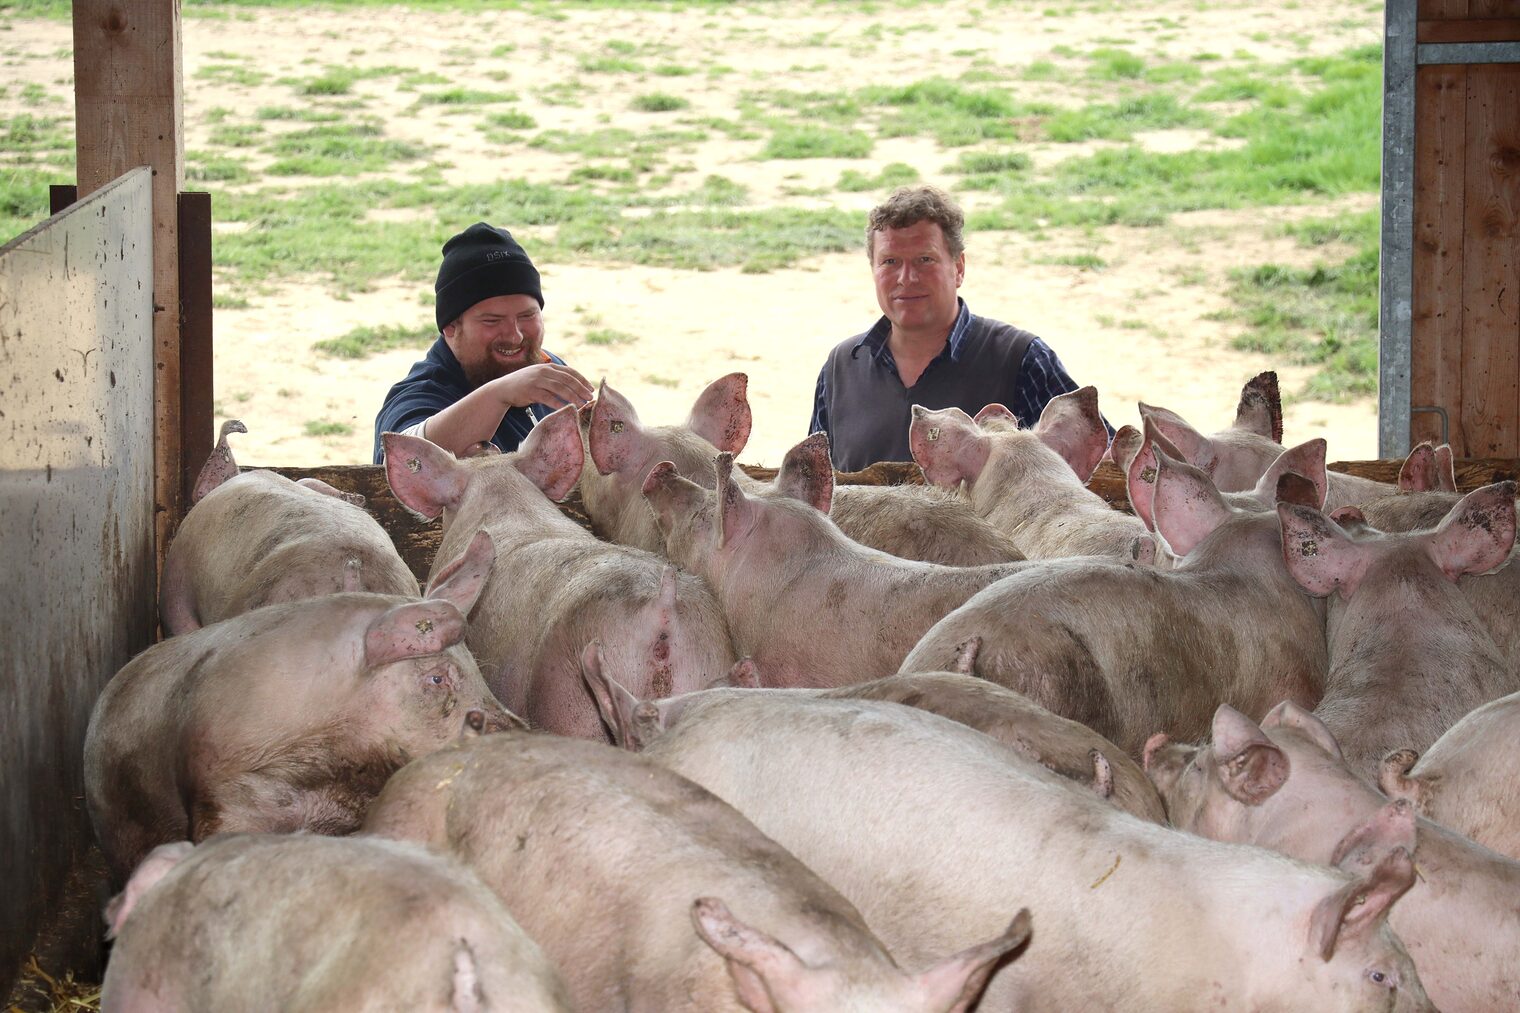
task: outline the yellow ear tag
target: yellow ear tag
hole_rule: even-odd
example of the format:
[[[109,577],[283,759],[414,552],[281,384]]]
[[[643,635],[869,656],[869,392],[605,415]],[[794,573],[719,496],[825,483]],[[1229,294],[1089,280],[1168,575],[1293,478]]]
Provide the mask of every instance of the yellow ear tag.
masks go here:
[[[941,429],[938,427],[932,427],[927,431],[926,438],[928,442],[934,442],[938,440],[940,435]]]

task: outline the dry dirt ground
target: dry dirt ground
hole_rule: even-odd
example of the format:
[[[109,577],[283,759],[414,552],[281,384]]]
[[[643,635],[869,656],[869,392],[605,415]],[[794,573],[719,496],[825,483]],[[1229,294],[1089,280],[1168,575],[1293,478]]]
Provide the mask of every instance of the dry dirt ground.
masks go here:
[[[638,130],[672,125],[671,115],[629,111],[631,93],[679,92],[692,103],[680,116],[736,117],[741,98],[751,88],[843,89],[955,76],[978,59],[1009,67],[1086,51],[1117,39],[1148,58],[1184,60],[1201,51],[1276,62],[1380,41],[1381,6],[1336,0],[1037,4],[1032,2],[802,3],[782,1],[680,10],[549,7],[464,14],[374,7],[338,11],[238,8],[217,19],[187,13],[183,22],[186,148],[205,147],[208,110],[292,101],[275,79],[341,65],[394,65],[441,73],[461,86],[513,88],[540,129],[587,130],[611,124]],[[1167,406],[1211,430],[1228,424],[1241,383],[1263,368],[1278,368],[1285,392],[1297,389],[1308,371],[1228,347],[1240,324],[1218,320],[1230,268],[1266,263],[1307,264],[1345,251],[1302,248],[1278,231],[1291,218],[1373,207],[1374,194],[1327,206],[1185,214],[1161,228],[970,234],[964,295],[974,311],[1018,323],[1050,340],[1077,381],[1097,385],[1105,413],[1115,425],[1134,420],[1137,399]],[[679,422],[706,382],[736,369],[748,373],[756,426],[744,461],[772,465],[806,430],[816,373],[829,346],[869,325],[878,314],[864,254],[830,254],[773,272],[695,271],[542,260],[549,346],[595,381],[604,377],[630,397],[647,423]],[[315,280],[253,291],[246,307],[216,311],[216,399],[221,416],[242,417],[251,429],[235,446],[242,463],[301,465],[368,462],[374,414],[385,391],[420,355],[403,349],[352,362],[313,355],[311,344],[363,325],[424,324],[432,318],[427,282],[384,281],[348,297]],[[943,169],[956,155],[926,139],[877,140],[870,160],[759,161],[760,140],[732,140],[717,132],[682,155],[699,179],[716,173],[749,187],[750,205],[867,208],[883,194],[838,191],[840,172],[905,161],[928,181],[954,188]],[[510,178],[551,183],[565,179],[577,158],[525,146],[485,144],[446,107],[415,108],[416,94],[380,77],[354,85],[393,136],[450,142],[444,176],[452,184]],[[1287,442],[1325,435],[1334,461],[1376,457],[1375,403],[1341,405],[1296,400],[1287,412]],[[69,24],[21,19],[5,34],[14,72],[72,103]],[[584,72],[582,60],[607,53],[609,39],[657,48],[670,60],[732,72],[677,78]],[[247,87],[197,77],[200,67],[242,58],[268,76],[268,83]],[[1059,83],[1011,80],[1019,98],[1072,102]],[[1198,131],[1169,131],[1141,138],[1150,147],[1223,143]],[[1024,144],[1036,165],[1092,149],[1095,145]],[[584,339],[599,326],[637,336],[632,344],[595,346]],[[311,419],[347,423],[353,433],[319,438],[303,434]],[[575,80],[579,105],[553,105],[555,83]],[[1094,253],[1107,265],[1097,272],[1051,261]],[[535,230],[497,220],[518,232],[532,252]],[[969,208],[990,197],[958,193]]]

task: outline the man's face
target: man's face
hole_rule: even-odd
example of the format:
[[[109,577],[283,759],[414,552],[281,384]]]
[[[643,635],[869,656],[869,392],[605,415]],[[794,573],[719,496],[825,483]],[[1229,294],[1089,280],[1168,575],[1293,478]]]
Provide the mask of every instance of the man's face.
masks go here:
[[[542,353],[543,321],[539,304],[532,295],[519,294],[493,297],[477,303],[464,312],[457,321],[444,328],[444,338],[472,384],[477,386],[526,366],[548,361]]]
[[[871,258],[879,307],[892,323],[894,332],[910,334],[937,332],[942,338],[952,324],[958,311],[957,291],[964,277],[964,254],[951,257],[940,225],[930,221],[924,221],[902,228],[887,228],[875,233]]]

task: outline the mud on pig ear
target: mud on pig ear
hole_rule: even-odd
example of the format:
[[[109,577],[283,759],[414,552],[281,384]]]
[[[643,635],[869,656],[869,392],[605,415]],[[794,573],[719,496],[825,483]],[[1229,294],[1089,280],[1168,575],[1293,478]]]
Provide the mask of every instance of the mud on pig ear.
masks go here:
[[[1429,441],[1423,441],[1412,449],[1401,466],[1397,480],[1397,487],[1400,492],[1410,492],[1429,491],[1439,488],[1439,479],[1436,467],[1435,448]]]
[[[1258,434],[1281,444],[1283,436],[1283,414],[1278,377],[1275,371],[1268,370],[1258,374],[1244,385],[1238,403],[1233,428]]]
[[[909,433],[910,454],[923,471],[926,483],[952,489],[964,482],[974,482],[984,469],[990,456],[990,440],[973,419],[957,408],[932,411],[920,405],[913,405]]]
[[[776,488],[785,496],[806,503],[825,514],[830,512],[834,487],[834,477],[827,433],[818,432],[810,435],[790,449],[786,454],[775,480]]]
[[[738,455],[746,446],[752,430],[752,412],[747,397],[748,374],[734,371],[710,383],[699,396],[687,421],[688,427],[718,450]]]
[[[376,668],[392,662],[439,653],[464,639],[466,624],[459,609],[450,602],[442,600],[427,600],[395,606],[378,616],[366,630],[364,644],[364,660],[367,668]]]
[[[1470,493],[1451,508],[1428,541],[1428,553],[1449,580],[1455,581],[1462,575],[1492,572],[1507,563],[1516,535],[1515,482],[1509,481],[1489,485]]]
[[[1376,929],[1386,916],[1391,905],[1415,883],[1415,872],[1412,853],[1401,846],[1396,846],[1380,855],[1368,871],[1321,901],[1316,907],[1311,918],[1309,943],[1324,961],[1331,959],[1339,942],[1345,939],[1364,937]]]
[[[1282,452],[1267,470],[1255,488],[1273,493],[1273,503],[1286,499],[1322,510],[1328,493],[1328,481],[1326,464],[1327,444],[1323,438],[1315,438]],[[1310,488],[1293,487],[1291,492],[1285,496],[1283,481],[1291,476]]]
[[[585,456],[575,405],[565,405],[538,422],[511,457],[516,468],[554,502],[563,501],[577,485],[584,465]]]
[[[1157,453],[1164,453],[1180,463],[1184,456],[1155,427],[1153,422],[1147,418],[1143,425],[1143,432],[1137,434],[1138,440],[1125,436],[1126,446],[1120,449],[1117,435],[1115,441],[1116,455],[1123,453],[1127,494],[1134,512],[1151,531],[1155,531],[1154,499],[1159,473]],[[1136,444],[1132,454],[1127,450],[1130,441]]]
[[[1430,780],[1426,777],[1410,777],[1409,775],[1419,758],[1418,752],[1409,748],[1400,748],[1389,752],[1380,760],[1377,780],[1379,788],[1387,798],[1411,802],[1417,811],[1422,810],[1431,790]]]
[[[1053,398],[1047,403],[1034,430],[1042,441],[1064,459],[1083,483],[1088,481],[1108,448],[1108,435],[1099,411],[1097,389],[1089,385]]]
[[[737,919],[719,898],[702,896],[692,904],[692,918],[698,935],[725,960],[740,1001],[754,1013],[776,1013],[782,1007],[772,996],[785,1000],[799,995],[810,970],[793,951],[771,936]]]
[[[605,670],[601,642],[593,640],[584,647],[580,659],[582,678],[594,699],[601,717],[616,745],[636,752],[640,747],[635,725],[635,712],[641,702]]]
[[[1152,506],[1155,529],[1176,556],[1183,557],[1189,553],[1231,515],[1231,511],[1208,476],[1199,468],[1174,458],[1156,447],[1156,480]]]
[[[1259,805],[1278,791],[1286,781],[1291,771],[1288,758],[1263,732],[1255,723],[1227,704],[1221,704],[1213,717],[1211,752],[1224,788],[1231,797],[1246,805]]]
[[[423,438],[388,432],[381,435],[387,480],[391,491],[404,506],[417,515],[430,520],[439,517],[445,509],[456,507],[469,481],[469,470],[447,451]]]
[[[1285,566],[1296,583],[1306,592],[1317,597],[1325,597],[1336,591],[1347,599],[1355,593],[1370,561],[1370,554],[1365,546],[1352,540],[1345,531],[1319,511],[1311,507],[1285,502],[1277,506],[1281,529],[1281,545]]]
[[[489,532],[483,529],[476,533],[464,552],[431,578],[425,595],[427,599],[444,600],[453,604],[463,616],[468,617],[488,580],[496,555],[494,542]]]
[[[622,394],[607,386],[603,379],[590,412],[587,442],[593,464],[600,475],[608,475],[620,472],[632,463],[643,432],[637,414],[632,405]]]

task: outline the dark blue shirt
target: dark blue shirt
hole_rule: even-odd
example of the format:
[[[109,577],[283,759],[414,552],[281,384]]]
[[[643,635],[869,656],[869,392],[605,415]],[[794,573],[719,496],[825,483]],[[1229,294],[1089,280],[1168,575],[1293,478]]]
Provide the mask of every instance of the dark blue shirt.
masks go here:
[[[1038,420],[1046,404],[1056,396],[1076,390],[1079,386],[1066,371],[1053,349],[1039,337],[1033,337],[1022,359],[1011,403],[1006,405],[1016,416],[1021,426],[1032,427]],[[964,300],[959,299],[959,311],[950,331],[946,345],[923,371],[957,370],[965,344],[977,318],[971,314]],[[888,341],[891,331],[891,321],[883,315],[874,326],[854,341],[854,348],[867,350],[876,364],[896,376],[897,368]],[[831,430],[829,410],[830,394],[827,384],[828,363],[820,372],[815,390],[814,407],[809,426],[809,433],[822,431],[829,434],[832,447],[835,435]],[[1105,419],[1104,423],[1111,437],[1113,431]]]
[[[440,335],[423,360],[415,363],[407,376],[390,389],[376,418],[373,456],[374,464],[383,464],[383,450],[380,437],[383,432],[400,432],[438,413],[462,399],[474,390],[451,349]],[[534,404],[528,407],[512,407],[504,415],[500,425],[490,441],[505,453],[515,450],[537,422],[553,410],[546,405]],[[546,351],[550,361],[563,364],[563,360]]]

